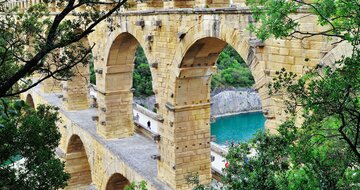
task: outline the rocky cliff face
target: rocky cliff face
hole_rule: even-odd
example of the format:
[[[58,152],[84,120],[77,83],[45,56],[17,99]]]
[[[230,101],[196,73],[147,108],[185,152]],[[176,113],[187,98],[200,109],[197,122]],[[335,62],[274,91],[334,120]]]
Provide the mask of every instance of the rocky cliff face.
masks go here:
[[[134,97],[134,101],[135,103],[140,105],[152,111],[153,111],[155,107],[154,106],[156,102],[155,96],[153,95],[154,96],[145,97],[147,98]]]
[[[249,112],[254,111],[261,110],[261,104],[259,96],[255,91],[249,90],[233,90],[229,91],[224,91],[217,94],[210,99],[213,103],[211,107],[211,112],[212,116],[218,116],[222,115],[233,114],[243,112]]]
[[[254,90],[248,89],[243,89],[239,90],[235,89],[224,89],[219,91],[212,93],[211,102],[213,102],[211,109],[211,115],[216,117],[217,116],[232,114],[243,112],[249,112],[261,110],[261,104],[259,96]],[[154,95],[146,98],[134,98],[134,101],[138,104],[142,105],[150,110],[154,110],[155,99]]]

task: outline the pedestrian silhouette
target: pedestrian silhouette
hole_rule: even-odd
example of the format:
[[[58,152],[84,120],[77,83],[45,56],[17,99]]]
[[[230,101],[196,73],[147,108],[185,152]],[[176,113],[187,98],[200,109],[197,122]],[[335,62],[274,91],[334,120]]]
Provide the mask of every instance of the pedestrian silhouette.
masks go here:
[[[151,128],[151,126],[150,119],[147,123],[147,126],[150,130]]]

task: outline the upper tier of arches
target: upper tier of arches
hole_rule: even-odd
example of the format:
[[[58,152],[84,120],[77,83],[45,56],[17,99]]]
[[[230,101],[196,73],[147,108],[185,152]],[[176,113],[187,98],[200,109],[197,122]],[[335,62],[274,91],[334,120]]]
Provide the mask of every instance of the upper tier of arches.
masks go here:
[[[121,11],[136,10],[143,10],[160,9],[183,8],[224,8],[245,7],[246,5],[246,0],[187,0],[189,1],[177,0],[170,1],[154,0],[142,1],[130,0],[122,7]],[[40,3],[45,3],[41,0],[11,0],[7,2],[7,6],[11,8],[18,7],[22,10],[25,10],[31,6]],[[57,0],[52,0],[47,3],[49,10],[53,12],[57,12],[61,11],[66,4],[65,3],[61,4],[58,3]],[[85,11],[85,8],[80,10]]]

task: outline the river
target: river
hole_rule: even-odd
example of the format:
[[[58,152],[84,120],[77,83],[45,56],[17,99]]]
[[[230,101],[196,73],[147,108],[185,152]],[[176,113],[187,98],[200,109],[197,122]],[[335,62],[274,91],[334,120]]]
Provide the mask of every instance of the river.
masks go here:
[[[232,141],[233,143],[248,141],[258,130],[264,131],[265,118],[262,112],[255,112],[253,113],[247,113],[216,118],[215,122],[211,124],[211,135],[216,135],[216,143],[220,145],[229,145]]]

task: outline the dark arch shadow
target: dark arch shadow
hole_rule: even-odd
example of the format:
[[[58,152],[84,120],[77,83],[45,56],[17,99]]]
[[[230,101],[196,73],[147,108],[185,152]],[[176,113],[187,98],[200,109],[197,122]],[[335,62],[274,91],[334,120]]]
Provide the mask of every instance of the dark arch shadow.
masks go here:
[[[105,97],[99,97],[104,99],[104,100],[99,101],[99,107],[106,107],[106,113],[101,112],[99,117],[114,118],[110,120],[105,119],[106,121],[106,125],[98,125],[98,132],[107,138],[121,138],[130,136],[134,134],[133,113],[133,84],[134,62],[136,51],[140,43],[134,36],[126,32],[118,35],[113,41],[109,49],[108,55],[106,59],[106,66],[104,69],[104,74],[101,82],[103,85],[96,86],[102,91],[106,93],[106,99],[110,100],[116,102],[116,106],[109,106]],[[144,51],[144,55],[148,52]]]
[[[211,76],[214,72],[214,67],[219,56],[227,44],[227,43],[219,39],[210,37],[206,37],[198,40],[187,50],[179,66],[180,70],[179,75],[176,79],[175,100],[175,106],[181,106],[199,104],[210,103],[210,94]]]
[[[129,180],[122,175],[118,173],[114,173],[109,179],[106,186],[106,190],[123,190],[126,186],[130,184]]]
[[[83,188],[90,185],[92,182],[91,171],[85,149],[81,140],[79,136],[75,135],[73,135],[70,139],[68,144],[67,151],[65,159],[66,160],[65,165],[65,169],[71,176],[70,180],[68,182],[68,186],[71,188],[77,188],[75,189]]]
[[[148,57],[141,44],[132,34],[126,32],[118,35],[114,40],[110,48],[108,56],[106,65],[109,70],[115,70],[115,72],[110,72],[106,73],[106,89],[111,91],[114,90],[128,90],[136,87],[134,95],[141,96],[141,93],[147,93],[147,95],[152,95],[152,91],[153,81],[153,74],[151,71],[150,66],[148,62]],[[107,81],[122,81],[120,85],[114,85],[114,83],[110,83]]]

